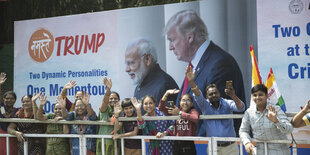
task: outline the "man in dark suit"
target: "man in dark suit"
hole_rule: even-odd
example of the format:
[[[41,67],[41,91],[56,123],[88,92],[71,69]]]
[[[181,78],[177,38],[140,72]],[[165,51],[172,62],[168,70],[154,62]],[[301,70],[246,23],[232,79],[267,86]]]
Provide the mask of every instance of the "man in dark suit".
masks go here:
[[[237,63],[233,57],[218,46],[208,39],[208,34],[207,29],[204,23],[194,10],[185,10],[180,12],[179,12],[172,16],[166,25],[164,31],[169,41],[169,49],[173,51],[178,60],[188,62],[190,66],[195,69],[196,73],[195,81],[205,97],[206,92],[205,91],[206,86],[212,83],[217,85],[220,92],[223,98],[231,98],[224,93],[226,85],[226,81],[233,80],[233,88],[235,88],[236,95],[245,103],[245,97],[243,80],[241,71]],[[185,93],[193,94],[188,83],[188,80],[185,78],[177,98],[177,102],[180,96]],[[199,129],[198,136],[205,136],[205,130],[203,125],[202,127],[200,122],[198,128]],[[235,129],[237,134],[240,126],[241,120],[234,120]],[[201,111],[195,102],[194,106],[201,115]]]
[[[135,97],[140,100],[146,95],[150,95],[154,97],[157,107],[160,100],[165,93],[169,89],[177,89],[179,88],[174,79],[164,71],[162,70],[157,62],[157,54],[155,48],[149,40],[145,39],[138,39],[127,46],[125,53],[126,71],[132,80],[135,85],[137,85],[135,89],[134,96]],[[167,100],[171,101],[171,100],[175,101],[177,96],[172,96]]]

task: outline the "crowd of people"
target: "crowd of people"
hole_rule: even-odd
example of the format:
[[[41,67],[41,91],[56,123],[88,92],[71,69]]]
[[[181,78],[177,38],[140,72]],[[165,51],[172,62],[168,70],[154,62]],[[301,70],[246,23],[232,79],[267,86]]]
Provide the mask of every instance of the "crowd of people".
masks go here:
[[[180,89],[172,77],[162,70],[157,62],[155,47],[146,39],[139,39],[128,45],[125,52],[126,71],[136,86],[133,97],[128,96],[121,101],[120,95],[112,89],[112,80],[105,77],[102,81],[106,88],[97,114],[89,103],[91,97],[87,92],[81,91],[76,92],[73,103],[67,97],[67,91],[76,86],[76,81],[71,81],[65,84],[60,94],[57,98],[57,103],[54,108],[54,114],[45,114],[43,108],[47,101],[47,97],[39,92],[35,94],[27,94],[21,98],[22,107],[18,108],[14,107],[17,97],[15,93],[11,91],[5,92],[2,97],[1,87],[6,81],[6,73],[0,73],[0,100],[1,106],[0,118],[12,118],[35,119],[42,121],[50,119],[56,120],[103,121],[111,122],[111,125],[93,125],[77,124],[69,125],[63,124],[23,123],[0,123],[0,133],[9,133],[17,137],[10,139],[9,150],[11,155],[23,154],[24,149],[23,142],[28,140],[28,154],[33,155],[65,155],[69,154],[78,155],[80,151],[80,142],[78,138],[29,138],[22,134],[29,133],[66,134],[87,134],[112,135],[112,138],[104,138],[104,150],[102,150],[102,139],[88,138],[86,143],[87,155],[100,155],[104,153],[110,155],[118,154],[120,150],[119,138],[142,135],[156,136],[157,140],[151,140],[147,152],[151,155],[169,155],[196,154],[197,152],[194,141],[183,141],[161,140],[164,136],[240,137],[248,154],[262,154],[266,151],[263,143],[256,143],[256,148],[250,138],[261,140],[282,140],[287,139],[287,134],[291,133],[294,127],[302,127],[310,124],[310,99],[302,110],[290,122],[280,107],[267,103],[268,94],[266,86],[262,84],[255,85],[251,91],[252,99],[256,105],[248,108],[245,102],[245,95],[242,74],[237,62],[231,55],[209,40],[207,28],[201,18],[192,10],[185,10],[177,13],[169,19],[164,29],[166,35],[169,42],[169,49],[173,51],[178,60],[189,63],[186,69],[184,81]],[[218,141],[217,146],[219,155],[238,154],[240,153],[236,142]],[[141,141],[136,139],[125,139],[124,151],[127,155],[142,155]],[[244,113],[243,120],[223,119],[205,120],[199,119],[199,115],[215,115],[239,113]],[[288,144],[271,144],[267,146],[269,154],[290,154]],[[178,120],[145,120],[144,118],[154,116],[179,116]],[[0,138],[0,155],[6,154],[6,138]],[[134,117],[137,121],[120,121],[118,117]],[[232,81],[229,86],[226,81]],[[35,103],[39,99],[39,106]],[[115,152],[115,146],[119,151]]]
[[[120,138],[141,135],[150,135],[155,136],[159,139],[165,136],[197,136],[197,125],[199,118],[199,112],[193,107],[193,102],[196,101],[203,115],[232,114],[233,111],[245,111],[245,105],[236,95],[233,87],[226,88],[225,93],[232,98],[230,99],[221,98],[216,84],[212,84],[206,87],[206,99],[203,95],[202,92],[194,82],[195,72],[189,65],[185,73],[193,93],[193,97],[189,94],[185,94],[180,97],[180,107],[173,105],[167,104],[167,96],[179,93],[179,89],[173,89],[167,90],[160,100],[157,108],[154,97],[147,95],[142,100],[138,100],[134,97],[130,98],[124,98],[120,103],[120,98],[117,92],[111,91],[112,84],[112,80],[105,77],[103,83],[107,88],[103,97],[98,116],[96,114],[89,103],[90,95],[85,92],[76,92],[74,104],[67,99],[65,91],[72,88],[77,84],[74,80],[65,85],[62,93],[58,96],[54,114],[45,114],[43,108],[47,101],[47,97],[40,93],[32,95],[26,95],[21,98],[22,108],[15,108],[14,104],[17,98],[14,92],[8,91],[2,97],[0,118],[19,118],[36,119],[42,121],[49,119],[60,120],[84,120],[93,121],[97,120],[112,121],[112,125],[80,125],[50,124],[46,125],[38,123],[0,123],[1,127],[1,133],[9,133],[16,136],[18,143],[12,137],[10,140],[10,154],[23,154],[24,149],[23,142],[28,140],[28,149],[29,153],[34,155],[43,154],[55,155],[60,154],[68,154],[79,155],[79,142],[78,138],[27,138],[22,135],[28,133],[69,134],[96,134],[113,135],[113,139],[105,139],[105,154],[115,154],[114,149],[114,141]],[[293,127],[300,127],[309,125],[310,119],[310,101],[290,122],[279,106],[271,105],[267,104],[267,87],[261,83],[252,88],[252,100],[256,103],[256,107],[248,108],[245,112],[239,132],[241,140],[245,146],[246,151],[251,155],[254,151],[255,147],[251,141],[251,138],[262,140],[283,140],[287,139],[286,134],[292,133]],[[196,149],[193,141],[150,140],[150,144],[147,150],[148,154],[196,154]],[[236,137],[232,119],[217,119],[215,120],[204,120],[207,137]],[[125,139],[125,154],[142,154],[141,145],[141,141],[134,139]],[[218,142],[218,154],[238,154],[239,150],[237,144],[233,142]],[[101,139],[88,138],[86,144],[88,155],[97,154],[102,154],[101,145]],[[268,154],[290,154],[289,148],[288,144],[268,144]],[[168,116],[177,115],[181,117],[177,120],[156,120],[154,121],[144,120],[142,116]],[[0,138],[1,144],[0,154],[6,154],[6,143],[5,138]],[[257,154],[263,154],[264,150],[264,144],[256,142]],[[118,117],[136,117],[138,121],[128,121],[120,122]],[[0,87],[4,84],[6,77],[5,73],[0,73]],[[39,98],[39,106],[35,103]],[[142,107],[146,113],[142,113]],[[252,131],[253,137],[249,136]]]

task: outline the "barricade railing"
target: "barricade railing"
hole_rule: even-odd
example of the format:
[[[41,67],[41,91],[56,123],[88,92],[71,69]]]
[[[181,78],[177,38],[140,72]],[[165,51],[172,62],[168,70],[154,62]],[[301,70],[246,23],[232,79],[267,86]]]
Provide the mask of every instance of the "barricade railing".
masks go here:
[[[218,141],[225,142],[223,141],[232,142],[240,142],[240,146],[239,149],[240,155],[244,154],[243,150],[243,146],[240,138],[230,137],[203,137],[181,136],[166,136],[161,138],[157,138],[154,136],[131,136],[133,137],[120,138],[121,140],[122,155],[124,155],[124,139],[141,139],[142,149],[142,154],[145,155],[147,151],[146,148],[146,140],[171,140],[194,141],[207,141],[208,143],[208,147],[210,147],[208,154],[213,155],[217,155],[217,145]],[[87,150],[86,145],[86,139],[89,138],[97,138],[95,139],[101,138],[102,140],[102,150],[104,150],[104,140],[106,138],[112,138],[112,135],[89,135],[67,134],[24,134],[24,137],[28,138],[33,137],[43,137],[47,138],[51,137],[56,138],[54,137],[61,138],[79,138],[79,141],[80,155],[86,155]],[[260,142],[264,143],[265,147],[265,155],[267,155],[268,148],[267,145],[269,143],[281,143],[290,144],[292,140],[278,140],[262,141],[254,139],[251,140],[254,142]],[[9,137],[15,137],[15,136],[8,134],[0,134],[0,137],[6,137],[7,145],[7,150],[9,150]],[[28,155],[28,143],[26,140],[24,143],[24,155]],[[310,144],[310,140],[307,141],[303,140],[299,140],[295,143],[301,144]],[[296,144],[294,145],[293,143],[293,150],[292,154],[297,155],[296,146]],[[6,153],[9,155],[9,152]]]
[[[188,141],[186,140],[193,141],[207,141],[210,148],[208,153],[211,155],[217,155],[217,141],[228,141],[240,142],[240,149],[240,154],[243,155],[243,147],[242,143],[239,138],[231,137],[202,137],[180,136],[166,136],[161,138],[157,138],[154,136],[134,136],[132,137],[120,138],[121,142],[122,154],[124,154],[124,139],[141,139],[142,145],[142,153],[145,154],[146,152],[146,147],[145,145],[146,139],[153,140],[177,140]],[[44,137],[48,138],[48,137],[71,138],[79,138],[80,152],[81,155],[86,155],[86,138],[102,138],[102,151],[104,155],[104,138],[112,138],[112,135],[91,135],[87,134],[83,135],[73,134],[29,134],[25,133],[23,137]],[[31,119],[5,118],[1,118],[0,122],[12,122],[16,123],[20,122],[25,123],[37,123],[60,124],[74,124],[97,125],[111,125],[111,122],[103,121],[78,121],[80,120],[72,121],[67,121],[61,120],[56,122],[53,120],[42,121]],[[241,119],[243,116],[243,114],[230,114],[226,115],[200,115],[199,119]],[[148,117],[142,116],[146,120],[175,120],[180,119],[180,116],[158,116]],[[263,141],[259,141],[254,139],[253,142],[263,142],[265,145],[265,154],[267,154],[267,143],[291,143],[291,140],[281,140]],[[9,137],[16,137],[9,134],[0,134],[0,137],[6,137],[7,150],[7,154],[9,155]],[[119,121],[136,121],[136,117],[119,117]],[[24,143],[24,154],[27,155],[28,153],[28,144],[26,140]],[[310,144],[310,141],[297,141],[297,143],[304,144]],[[285,113],[288,117],[292,117],[297,113]],[[297,154],[296,145],[293,144],[293,148],[295,147],[295,150],[293,149],[293,155]],[[117,145],[115,145],[115,150],[117,150]]]

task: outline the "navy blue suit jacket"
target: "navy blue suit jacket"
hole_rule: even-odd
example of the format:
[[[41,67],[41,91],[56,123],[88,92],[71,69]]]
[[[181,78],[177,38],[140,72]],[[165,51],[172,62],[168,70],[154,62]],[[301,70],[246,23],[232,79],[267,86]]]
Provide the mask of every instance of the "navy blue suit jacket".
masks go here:
[[[135,89],[134,95],[137,99],[142,100],[145,95],[149,95],[155,98],[155,102],[157,108],[160,100],[167,90],[172,89],[179,89],[178,85],[177,84],[173,78],[160,68],[159,64],[156,64],[151,70],[148,74],[143,80]],[[170,101],[175,101],[177,97],[177,95],[170,95],[167,100]],[[142,108],[141,110],[143,115],[145,113],[144,109]]]
[[[236,95],[245,103],[245,97],[243,80],[241,71],[237,63],[233,57],[211,41],[210,44],[202,56],[197,66],[195,67],[196,73],[194,81],[205,97],[206,94],[205,89],[209,84],[216,84],[221,94],[221,97],[229,99],[231,98],[225,94],[224,90],[226,86],[226,81],[231,80],[233,81],[233,86],[235,90]],[[205,136],[205,130],[204,126],[200,126],[202,122],[198,123],[197,134],[199,136]],[[177,104],[179,107],[179,97],[183,94],[181,94],[183,89],[184,81],[177,98]],[[186,91],[187,94],[193,95],[193,93],[188,83]],[[201,115],[201,111],[198,106],[194,100],[194,107]],[[235,129],[240,127],[241,122],[240,120],[240,124],[235,123]]]

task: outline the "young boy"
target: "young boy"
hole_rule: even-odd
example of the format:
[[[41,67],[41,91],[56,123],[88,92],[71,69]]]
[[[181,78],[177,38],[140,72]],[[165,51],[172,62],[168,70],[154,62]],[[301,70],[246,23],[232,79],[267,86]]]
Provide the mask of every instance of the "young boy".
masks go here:
[[[118,104],[115,105],[114,114],[115,112],[115,126],[114,131],[118,131],[120,128],[120,126],[123,126],[124,133],[122,134],[117,134],[113,135],[113,139],[115,140],[119,138],[126,137],[134,136],[138,135],[142,135],[141,132],[142,131],[138,129],[138,126],[137,121],[129,121],[119,122],[118,117],[119,119],[119,115],[122,110],[123,109],[125,117],[137,117],[134,106],[129,98],[126,98],[122,101],[121,106]],[[141,140],[137,139],[125,139],[125,155],[140,155],[142,154],[141,145]]]

